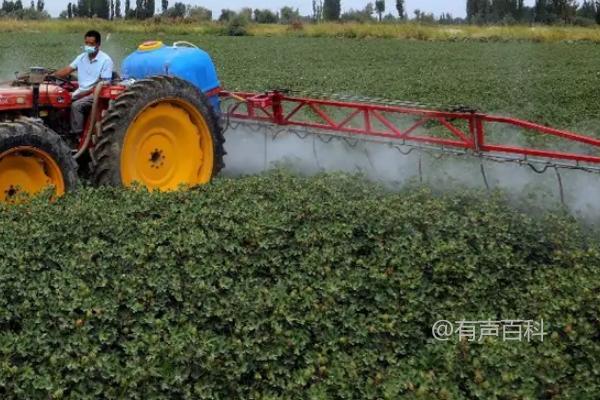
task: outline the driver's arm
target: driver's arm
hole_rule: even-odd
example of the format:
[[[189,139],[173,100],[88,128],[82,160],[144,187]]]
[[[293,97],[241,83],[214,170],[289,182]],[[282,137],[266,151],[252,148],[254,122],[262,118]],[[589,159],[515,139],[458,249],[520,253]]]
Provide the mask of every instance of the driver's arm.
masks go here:
[[[75,71],[77,70],[70,65],[57,71],[52,74],[52,75],[57,77],[60,78],[66,78]]]
[[[82,54],[75,58],[75,59],[72,63],[65,67],[57,71],[53,74],[52,75],[59,78],[66,78],[75,71],[76,71],[80,62],[81,58],[85,56],[85,54]]]

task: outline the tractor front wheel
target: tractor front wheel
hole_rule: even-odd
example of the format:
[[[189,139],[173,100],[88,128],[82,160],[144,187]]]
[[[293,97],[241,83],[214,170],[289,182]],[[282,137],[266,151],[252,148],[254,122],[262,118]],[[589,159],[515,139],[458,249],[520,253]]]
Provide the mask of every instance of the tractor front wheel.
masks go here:
[[[103,127],[100,138],[93,152],[93,178],[97,185],[128,186],[137,183],[151,190],[167,191],[177,189],[180,185],[193,186],[207,183],[223,168],[223,136],[216,114],[205,95],[199,91],[192,85],[178,78],[161,76],[137,81],[119,96],[109,109],[102,123]]]
[[[57,134],[42,124],[32,120],[20,120],[13,122],[6,122],[0,123],[0,202],[11,203],[18,202],[22,195],[34,195],[49,187],[53,187],[55,196],[61,196],[66,192],[74,189],[77,183],[77,165],[71,154],[71,150]]]

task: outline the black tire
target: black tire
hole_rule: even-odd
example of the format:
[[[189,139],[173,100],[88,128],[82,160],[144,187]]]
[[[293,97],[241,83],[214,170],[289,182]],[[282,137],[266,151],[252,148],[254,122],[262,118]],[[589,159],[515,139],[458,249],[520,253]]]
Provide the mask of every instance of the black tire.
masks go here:
[[[92,181],[95,185],[124,186],[121,174],[121,155],[125,139],[129,128],[139,115],[151,105],[155,105],[170,99],[180,99],[192,105],[203,117],[208,127],[212,140],[213,156],[212,177],[219,173],[224,166],[223,158],[226,153],[223,146],[225,141],[220,122],[207,97],[194,86],[184,80],[174,77],[158,76],[137,81],[124,91],[110,106],[102,122],[102,131],[95,147],[91,153],[92,159]]]
[[[35,120],[23,118],[13,122],[0,122],[0,155],[4,154],[12,149],[19,147],[29,147],[41,150],[51,158],[56,164],[61,173],[65,188],[65,193],[73,190],[78,186],[77,164],[71,153],[71,150],[58,134],[41,123]],[[4,192],[7,188],[0,188],[0,201],[5,200]]]

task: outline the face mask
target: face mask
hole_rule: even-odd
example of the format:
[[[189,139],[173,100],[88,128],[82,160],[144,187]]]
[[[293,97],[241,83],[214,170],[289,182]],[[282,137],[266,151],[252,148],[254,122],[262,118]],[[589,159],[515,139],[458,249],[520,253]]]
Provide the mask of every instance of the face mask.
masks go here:
[[[84,52],[89,55],[94,54],[96,51],[96,47],[85,45],[83,48]]]

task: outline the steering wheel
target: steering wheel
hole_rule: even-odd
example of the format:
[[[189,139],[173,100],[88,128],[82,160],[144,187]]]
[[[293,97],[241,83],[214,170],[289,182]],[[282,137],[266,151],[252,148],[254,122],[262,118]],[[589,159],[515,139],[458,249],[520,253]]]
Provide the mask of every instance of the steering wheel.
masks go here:
[[[48,74],[45,79],[45,81],[51,82],[56,81],[54,82],[59,82],[62,84],[71,84],[71,77],[65,78],[58,77],[51,74]]]
[[[45,79],[45,82],[57,84],[57,85],[70,92],[74,91],[75,89],[75,85],[74,87],[72,81],[72,77],[70,74],[67,78],[63,78],[55,76],[51,74],[48,74]]]

